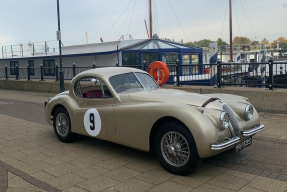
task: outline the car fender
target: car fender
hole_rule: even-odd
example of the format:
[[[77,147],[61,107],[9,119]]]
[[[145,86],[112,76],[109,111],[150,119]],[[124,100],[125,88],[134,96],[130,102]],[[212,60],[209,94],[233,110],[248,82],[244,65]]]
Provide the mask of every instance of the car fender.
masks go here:
[[[47,105],[45,109],[45,114],[46,120],[50,125],[51,123],[51,118],[53,109],[59,105],[61,105],[66,108],[70,116],[71,124],[71,131],[74,132],[73,123],[74,116],[76,109],[78,105],[78,103],[68,95],[61,95],[54,97]]]
[[[212,156],[213,151],[211,149],[211,145],[217,142],[219,138],[219,130],[217,126],[220,124],[218,120],[221,112],[211,109],[205,109],[206,112],[202,112],[198,107],[182,104],[182,105],[175,104],[171,105],[165,105],[167,109],[172,109],[172,114],[166,114],[163,109],[162,117],[166,116],[170,116],[177,119],[183,123],[187,127],[191,133],[194,139],[197,149],[198,153],[201,158]],[[213,115],[215,111],[217,115]]]

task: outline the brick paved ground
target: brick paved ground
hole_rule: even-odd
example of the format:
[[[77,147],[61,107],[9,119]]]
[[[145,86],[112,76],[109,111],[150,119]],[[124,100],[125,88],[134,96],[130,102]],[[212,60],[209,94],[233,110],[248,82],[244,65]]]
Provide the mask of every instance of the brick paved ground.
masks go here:
[[[43,101],[52,94],[47,94],[20,92],[0,90],[0,191],[19,192],[44,191],[65,191],[70,192],[77,191],[156,191],[247,191],[287,191],[287,185],[287,127],[287,115],[264,113],[260,113],[262,121],[266,126],[265,130],[254,137],[252,146],[235,155],[228,153],[204,160],[203,165],[194,173],[185,177],[173,175],[165,171],[158,162],[154,155],[104,141],[82,136],[74,143],[68,144],[58,141],[51,126],[44,122]]]

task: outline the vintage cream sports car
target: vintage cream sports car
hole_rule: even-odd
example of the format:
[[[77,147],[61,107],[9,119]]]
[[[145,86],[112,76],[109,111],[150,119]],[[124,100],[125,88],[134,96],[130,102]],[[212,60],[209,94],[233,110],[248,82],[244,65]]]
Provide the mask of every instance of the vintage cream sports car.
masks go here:
[[[263,129],[265,125],[260,125],[258,113],[245,97],[225,94],[212,94],[204,95],[177,90],[160,88],[149,74],[141,70],[123,67],[108,67],[89,70],[78,74],[71,82],[69,90],[59,94],[45,102],[45,112],[47,122],[53,124],[55,134],[61,142],[71,142],[75,140],[77,134],[85,135],[109,141],[144,151],[154,151],[163,167],[170,172],[181,175],[188,175],[200,165],[202,159],[233,149],[237,152],[252,144],[252,136]]]

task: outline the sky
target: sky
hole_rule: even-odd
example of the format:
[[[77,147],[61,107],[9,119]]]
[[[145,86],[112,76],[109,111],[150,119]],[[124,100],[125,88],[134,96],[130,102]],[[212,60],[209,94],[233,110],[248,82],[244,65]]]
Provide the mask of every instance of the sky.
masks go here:
[[[82,44],[86,44],[86,32],[87,30],[89,43],[99,43],[101,37],[105,42],[118,40],[123,35],[129,34],[135,39],[140,39],[147,38],[147,34],[144,21],[148,19],[147,14],[147,0],[60,0],[60,10],[62,41],[65,46]],[[168,38],[177,41],[183,40],[183,42],[205,39],[216,40],[221,37],[225,41],[229,42],[229,34],[228,11],[226,8],[228,0],[153,0],[154,30],[160,38]],[[0,46],[17,45],[21,43],[35,42],[56,40],[57,22],[57,7],[56,0],[0,0]],[[281,36],[287,38],[287,0],[233,0],[233,36],[244,36],[254,40],[260,41],[265,37],[271,42]]]

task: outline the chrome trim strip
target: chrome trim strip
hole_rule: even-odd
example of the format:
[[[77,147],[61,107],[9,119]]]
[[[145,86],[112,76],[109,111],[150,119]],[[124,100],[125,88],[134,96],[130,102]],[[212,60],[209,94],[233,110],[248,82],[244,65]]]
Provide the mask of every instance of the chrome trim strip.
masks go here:
[[[225,142],[217,144],[211,145],[211,150],[220,150],[226,148],[235,144],[239,142],[240,141],[240,137],[234,137],[229,140]]]
[[[263,130],[264,129],[264,125],[260,125],[261,126],[257,127],[247,130],[244,130],[242,133],[243,136],[246,137],[253,135]]]

